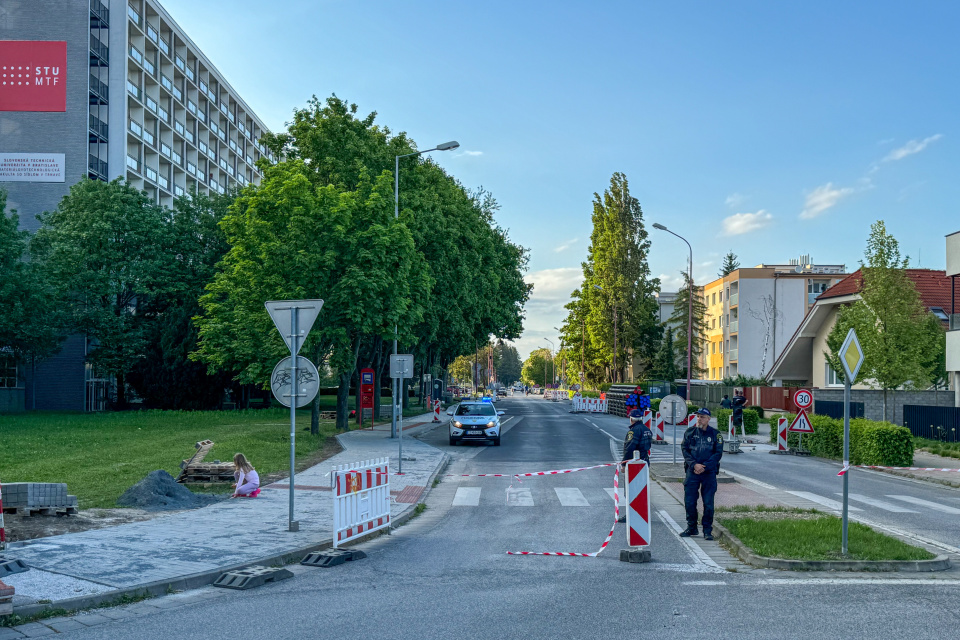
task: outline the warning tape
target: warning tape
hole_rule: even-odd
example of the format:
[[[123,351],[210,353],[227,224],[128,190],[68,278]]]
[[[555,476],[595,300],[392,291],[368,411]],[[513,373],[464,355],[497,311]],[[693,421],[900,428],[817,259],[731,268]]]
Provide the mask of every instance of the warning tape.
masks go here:
[[[897,467],[887,466],[865,465],[855,465],[860,468],[893,470],[916,471],[930,471],[953,472],[960,472],[960,468],[936,468],[928,467],[924,468],[918,467]]]
[[[594,557],[598,557],[601,552],[605,549],[611,540],[617,523],[619,519],[619,486],[618,481],[620,468],[619,464],[615,463],[616,467],[614,478],[614,484],[615,518],[610,531],[598,551],[591,553],[563,552],[537,552],[523,551],[515,552],[507,551],[506,555],[530,555],[553,556]],[[570,471],[577,471],[586,469],[613,465],[598,465],[595,467],[589,467]],[[546,475],[544,474],[527,474],[530,475]]]
[[[618,466],[619,463],[607,463],[592,466],[559,470],[555,470],[525,473],[509,474],[447,474],[447,477],[510,477],[518,480],[522,477],[527,477],[553,475],[570,473],[599,468],[614,466]]]

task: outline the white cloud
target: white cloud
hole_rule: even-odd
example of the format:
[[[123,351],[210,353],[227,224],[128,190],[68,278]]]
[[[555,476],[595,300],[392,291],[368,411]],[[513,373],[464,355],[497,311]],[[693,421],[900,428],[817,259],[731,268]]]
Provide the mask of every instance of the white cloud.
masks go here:
[[[565,251],[575,245],[579,240],[579,238],[574,238],[569,240],[554,248],[554,252],[559,253]]]
[[[583,276],[581,267],[569,267],[536,271],[526,274],[525,280],[534,285],[533,292],[525,307],[526,315],[523,335],[514,342],[522,358],[526,357],[532,349],[549,346],[542,338],[548,337],[553,341],[555,346],[559,346],[557,332],[552,327],[560,327],[568,312],[563,308],[570,300],[571,293],[581,285]]]
[[[769,225],[773,218],[773,215],[762,209],[754,213],[738,213],[728,217],[723,220],[723,231],[724,235],[729,236],[740,235],[761,229]]]
[[[802,219],[811,219],[818,216],[828,209],[834,206],[842,199],[857,191],[852,187],[838,188],[834,188],[832,183],[828,183],[818,187],[806,195],[805,206],[799,217]]]
[[[464,150],[457,154],[457,156],[479,156],[483,155],[483,152],[481,151]]]
[[[942,134],[936,134],[921,140],[911,140],[901,147],[890,152],[884,159],[884,161],[896,161],[924,150],[927,146],[943,137]]]
[[[725,203],[728,207],[735,208],[739,206],[744,203],[748,198],[738,193],[734,193],[725,198]]]

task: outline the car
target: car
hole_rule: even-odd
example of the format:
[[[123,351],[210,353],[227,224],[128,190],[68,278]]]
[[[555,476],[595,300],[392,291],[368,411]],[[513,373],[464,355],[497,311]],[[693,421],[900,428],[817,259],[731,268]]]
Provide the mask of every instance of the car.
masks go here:
[[[456,446],[459,442],[470,441],[492,441],[494,446],[500,446],[501,440],[501,429],[500,418],[505,412],[497,411],[490,398],[486,398],[482,401],[462,402],[446,412],[452,417],[448,425],[450,446]]]
[[[505,397],[507,396],[507,392],[505,388],[499,388],[497,391],[497,396],[501,396]]]

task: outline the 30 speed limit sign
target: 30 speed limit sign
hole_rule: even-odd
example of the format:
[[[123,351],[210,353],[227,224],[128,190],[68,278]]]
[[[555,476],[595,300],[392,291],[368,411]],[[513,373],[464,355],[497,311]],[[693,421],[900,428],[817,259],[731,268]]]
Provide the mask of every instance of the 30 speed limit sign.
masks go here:
[[[795,405],[801,409],[809,409],[813,403],[812,391],[805,389],[799,389],[794,393],[793,400]]]

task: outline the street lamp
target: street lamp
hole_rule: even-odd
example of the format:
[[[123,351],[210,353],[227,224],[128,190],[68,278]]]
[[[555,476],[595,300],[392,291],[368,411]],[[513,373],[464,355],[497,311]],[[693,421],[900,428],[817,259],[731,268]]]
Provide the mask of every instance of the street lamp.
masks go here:
[[[617,306],[615,301],[612,301],[613,311],[614,346],[613,355],[613,383],[619,383],[619,373],[617,363],[618,339],[617,324],[618,326],[617,315]],[[603,286],[595,284],[594,287],[604,292]]]
[[[456,149],[461,145],[456,141],[450,141],[438,145],[431,149],[395,156],[395,219],[399,218],[399,159],[407,157],[416,156],[433,151],[444,151]],[[393,408],[391,424],[391,438],[398,438],[397,419],[397,405],[399,394],[400,380],[396,378],[392,380],[392,396]],[[393,342],[393,354],[398,355],[398,343],[397,339],[398,331],[398,327],[395,323],[395,336]]]
[[[687,244],[689,251],[688,274],[688,320],[687,367],[686,400],[690,402],[691,380],[692,348],[692,302],[694,293],[693,288],[692,263],[692,248],[689,242],[684,238],[658,223],[654,223],[653,227],[657,229],[665,231],[681,239]]]
[[[545,358],[544,368],[545,372],[545,383],[544,387],[547,388],[547,359]],[[551,360],[553,356],[553,344],[551,340],[545,337],[544,340],[551,344],[550,354]],[[554,374],[555,372],[555,363],[554,365]]]

